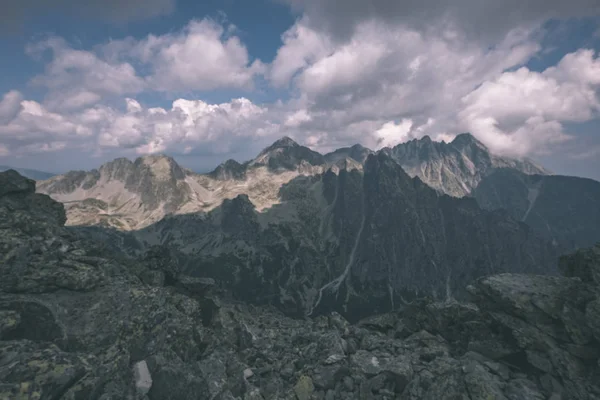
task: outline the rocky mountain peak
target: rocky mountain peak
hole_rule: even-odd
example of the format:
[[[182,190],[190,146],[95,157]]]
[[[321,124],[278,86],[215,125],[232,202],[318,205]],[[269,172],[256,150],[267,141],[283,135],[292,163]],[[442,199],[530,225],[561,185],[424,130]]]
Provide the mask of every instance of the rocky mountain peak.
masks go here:
[[[529,160],[518,160],[492,154],[486,146],[469,133],[461,133],[451,143],[437,142],[426,136],[420,139],[415,139],[398,145],[391,149],[387,148],[382,150],[399,163],[410,176],[417,176],[425,183],[437,190],[455,197],[469,196],[482,179],[497,168],[511,168],[529,174],[546,174],[545,170],[537,166]]]
[[[66,214],[63,205],[52,200],[49,196],[35,193],[36,185],[35,181],[24,177],[14,170],[9,170],[4,172],[0,172],[0,208],[8,212],[3,215],[0,211],[0,221],[7,222],[14,220],[20,220],[24,229],[34,231],[38,228],[28,222],[33,220],[50,222],[51,225],[57,225],[62,226],[66,221]],[[3,225],[0,229],[0,236],[2,236],[2,228],[7,228]]]
[[[484,149],[488,149],[485,145],[474,136],[470,133],[462,133],[457,135],[451,143],[454,147],[462,148],[471,146],[475,146]]]
[[[294,170],[304,161],[311,165],[322,165],[326,163],[325,158],[323,155],[297,143],[288,137],[283,137],[275,142],[270,146],[264,149],[255,159],[250,162],[249,166],[266,166],[273,171],[282,170]]]
[[[129,174],[131,174],[134,168],[134,165],[132,161],[124,157],[120,157],[106,163],[102,165],[99,169],[100,175],[104,176],[108,179],[125,180]]]
[[[0,196],[19,193],[26,194],[35,193],[35,181],[24,177],[16,171],[11,169],[4,172],[0,173]]]
[[[173,158],[162,154],[158,154],[156,155],[148,155],[140,157],[135,160],[134,165],[138,168],[142,167],[148,169],[156,179],[160,180],[183,179],[185,175],[185,172]]]
[[[246,167],[235,160],[229,159],[221,164],[211,172],[208,175],[214,179],[223,181],[230,180],[244,180],[246,176]]]
[[[329,153],[324,156],[327,161],[331,163],[336,163],[345,159],[351,159],[361,164],[365,162],[369,154],[373,154],[373,151],[365,147],[360,144],[355,144],[354,146],[341,148]]]
[[[273,143],[269,148],[270,149],[293,147],[301,146],[299,144],[289,137],[288,136],[284,136]]]

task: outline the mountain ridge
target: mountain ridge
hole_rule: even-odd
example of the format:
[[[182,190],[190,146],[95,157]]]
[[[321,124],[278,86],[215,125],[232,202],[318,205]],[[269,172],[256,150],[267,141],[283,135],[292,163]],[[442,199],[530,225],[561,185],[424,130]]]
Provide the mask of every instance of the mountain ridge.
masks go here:
[[[549,171],[527,159],[520,160],[508,158],[492,154],[486,146],[469,133],[458,134],[451,143],[433,141],[429,136],[399,144],[391,148],[381,149],[402,166],[411,176],[417,176],[436,190],[457,197],[469,196],[482,179],[497,168],[512,168],[528,174],[549,174]]]
[[[331,168],[336,174],[345,169],[362,170],[366,158],[375,152],[360,145],[343,148],[324,155],[299,144],[289,137],[283,137],[261,151],[254,159],[241,163],[234,160],[227,160],[208,173],[199,174],[179,166],[173,158],[165,155],[148,155],[131,160],[124,158],[118,158],[88,172],[74,171],[40,182],[37,190],[67,204],[70,225],[89,225],[100,224],[126,230],[137,229],[148,225],[171,213],[178,214],[210,210],[219,205],[225,199],[231,199],[244,192],[258,208],[262,210],[280,202],[279,187],[297,176],[321,174]],[[441,192],[457,195],[453,188],[461,186],[462,194],[470,194],[471,188],[467,191],[462,189],[475,185],[484,175],[477,172],[473,163],[460,152],[460,165],[454,160],[449,164],[462,166],[467,172],[454,169],[452,185],[441,184],[431,174],[418,172],[423,168],[414,168],[415,159],[398,156],[406,153],[403,146],[433,149],[434,154],[441,145],[427,137],[380,151],[389,155],[412,176],[419,176],[423,181]],[[485,174],[490,169],[493,158],[482,144],[469,134],[458,135],[455,141],[464,147],[483,154],[483,158],[489,161],[485,166]],[[512,161],[512,167],[523,169],[517,161]],[[454,151],[451,155],[456,158],[458,153]],[[431,164],[440,161],[436,158]]]

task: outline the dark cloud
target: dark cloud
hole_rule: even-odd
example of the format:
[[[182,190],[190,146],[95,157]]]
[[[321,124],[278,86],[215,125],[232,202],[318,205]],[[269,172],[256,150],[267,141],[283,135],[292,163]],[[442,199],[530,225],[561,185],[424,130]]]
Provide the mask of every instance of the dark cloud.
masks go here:
[[[59,0],[52,1],[48,0],[0,0],[0,33],[17,33],[33,18],[43,15],[49,11],[71,14],[82,17],[106,20],[117,23],[122,23],[127,21],[145,19],[167,14],[174,11],[176,0]]]
[[[600,1],[596,0],[473,0],[368,0],[276,0],[290,5],[296,12],[303,12],[314,26],[328,31],[340,40],[350,37],[355,26],[360,22],[374,18],[384,23],[403,23],[419,30],[439,29],[447,26],[462,30],[470,37],[490,41],[496,40],[515,27],[534,25],[553,18],[586,17],[600,17]]]

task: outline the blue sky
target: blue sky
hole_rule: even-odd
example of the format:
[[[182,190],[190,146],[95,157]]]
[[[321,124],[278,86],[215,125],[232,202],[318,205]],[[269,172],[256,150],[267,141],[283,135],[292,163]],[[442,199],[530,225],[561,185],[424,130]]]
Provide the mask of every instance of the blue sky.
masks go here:
[[[122,0],[79,2],[63,0],[50,7],[40,0],[25,0],[6,8],[0,24],[0,53],[5,61],[0,76],[0,163],[55,172],[93,168],[117,156],[131,157],[158,152],[172,155],[184,166],[204,172],[228,158],[248,160],[265,146],[285,134],[323,153],[356,142],[375,149],[426,135],[444,141],[469,130],[495,152],[515,157],[531,157],[558,173],[600,178],[600,138],[598,127],[600,72],[600,6],[590,0],[556,1],[531,0],[526,6],[515,0],[507,0],[500,11],[493,1],[458,0],[451,5],[438,0],[404,3],[391,0],[377,0],[367,3],[357,0],[268,0],[246,1]]]

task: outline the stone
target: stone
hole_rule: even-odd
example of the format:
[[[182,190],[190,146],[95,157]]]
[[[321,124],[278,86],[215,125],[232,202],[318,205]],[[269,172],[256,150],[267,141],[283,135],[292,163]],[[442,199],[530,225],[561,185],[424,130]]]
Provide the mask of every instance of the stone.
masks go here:
[[[151,375],[149,371],[148,366],[145,360],[142,360],[133,365],[136,390],[141,396],[145,396],[150,390],[152,386],[152,380]]]
[[[303,375],[298,380],[294,387],[294,391],[296,395],[297,400],[310,400],[311,397],[314,391],[314,386],[311,378],[307,376]]]
[[[248,379],[255,375],[251,368],[248,368],[243,371],[243,375],[244,379]]]
[[[338,364],[326,366],[319,366],[314,369],[312,376],[312,380],[316,388],[324,390],[333,389],[338,381],[339,381],[348,373],[348,369]]]

